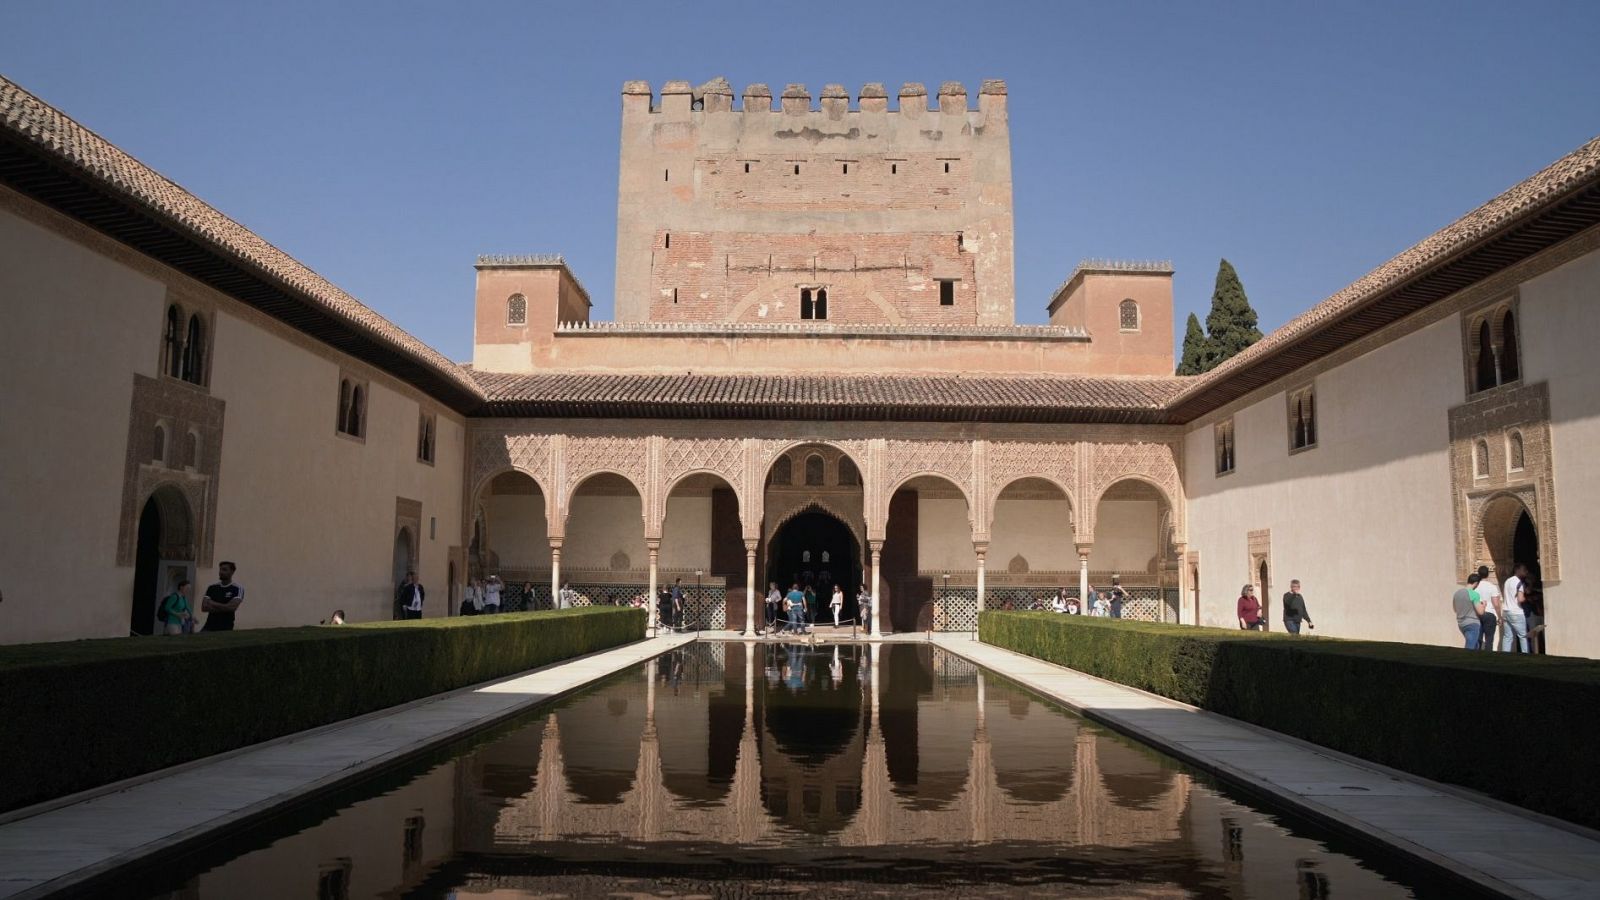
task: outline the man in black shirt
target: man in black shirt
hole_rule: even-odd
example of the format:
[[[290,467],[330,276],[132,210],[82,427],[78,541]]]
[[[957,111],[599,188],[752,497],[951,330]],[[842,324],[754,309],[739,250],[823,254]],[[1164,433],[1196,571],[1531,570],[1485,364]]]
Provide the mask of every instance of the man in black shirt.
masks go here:
[[[207,632],[222,631],[230,631],[234,629],[236,611],[242,603],[244,595],[243,588],[232,580],[237,567],[230,561],[221,561],[218,567],[219,582],[208,587],[202,601],[202,610],[208,614],[203,630]]]
[[[1291,634],[1299,634],[1302,621],[1314,631],[1314,626],[1306,608],[1305,601],[1300,592],[1301,584],[1298,580],[1292,580],[1290,586],[1290,591],[1283,595],[1283,618],[1286,630]]]

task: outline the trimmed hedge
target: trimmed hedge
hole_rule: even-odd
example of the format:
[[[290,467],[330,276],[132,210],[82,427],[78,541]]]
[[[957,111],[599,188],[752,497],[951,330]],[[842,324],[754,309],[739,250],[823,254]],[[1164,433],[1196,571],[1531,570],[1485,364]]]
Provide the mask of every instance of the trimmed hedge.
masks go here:
[[[1600,743],[1600,662],[1585,659],[1472,652],[1444,647],[1304,637],[1058,615],[1046,612],[984,612],[979,619],[980,638],[985,642],[1170,698],[1431,779],[1467,787],[1516,805],[1592,827],[1600,827],[1600,767],[1591,765],[1586,752]]]
[[[595,608],[323,627],[260,629],[177,637],[104,639],[0,647],[0,720],[6,733],[0,746],[0,810],[11,809],[637,640],[645,634],[645,612],[637,608]]]

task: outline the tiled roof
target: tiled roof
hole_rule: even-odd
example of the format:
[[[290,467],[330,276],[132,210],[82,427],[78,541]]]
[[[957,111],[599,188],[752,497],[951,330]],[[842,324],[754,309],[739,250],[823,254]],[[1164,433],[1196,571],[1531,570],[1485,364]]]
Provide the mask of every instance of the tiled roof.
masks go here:
[[[538,373],[522,375],[473,372],[489,399],[484,414],[506,416],[615,416],[679,418],[753,418],[954,421],[1097,422],[1159,424],[1167,421],[1163,405],[1181,387],[1182,379],[1126,377],[827,375]]]
[[[276,289],[274,299],[300,305],[304,322],[317,327],[303,329],[354,355],[363,356],[461,409],[469,408],[482,398],[475,384],[456,365],[270,243],[19,86],[0,75],[0,137],[9,142],[0,181],[46,200],[65,196],[39,172],[65,176],[96,191],[100,202],[106,197],[135,210],[149,221],[241,270],[237,275],[261,280]],[[124,236],[98,222],[91,222],[121,240]],[[400,365],[383,365],[395,357]]]
[[[1364,277],[1322,301],[1212,371],[1191,380],[1171,404],[1175,413],[1186,421],[1281,376],[1362,335],[1372,332],[1600,222],[1600,140],[1599,136],[1373,270]]]

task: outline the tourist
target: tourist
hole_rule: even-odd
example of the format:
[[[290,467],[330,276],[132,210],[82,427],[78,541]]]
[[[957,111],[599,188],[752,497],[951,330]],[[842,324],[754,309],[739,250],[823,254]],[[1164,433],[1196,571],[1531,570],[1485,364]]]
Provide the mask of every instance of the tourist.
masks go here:
[[[203,630],[209,632],[234,630],[236,613],[244,598],[243,588],[233,581],[237,566],[231,561],[221,561],[218,566],[218,582],[208,587],[202,600],[202,610],[208,614]]]
[[[1301,582],[1296,578],[1290,582],[1290,591],[1284,594],[1282,602],[1283,606],[1282,611],[1285,628],[1289,634],[1296,635],[1300,634],[1301,622],[1313,630],[1315,629],[1301,593]]]
[[[535,588],[532,582],[525,580],[520,593],[519,604],[513,604],[512,608],[515,610],[530,611],[537,609]]]
[[[1544,618],[1543,593],[1538,584],[1530,579],[1525,579],[1523,583],[1524,601],[1523,605],[1527,624],[1527,632],[1530,652],[1542,655],[1546,653],[1544,635],[1545,629]]]
[[[343,609],[335,609],[328,619],[323,620],[320,624],[325,625],[332,625],[336,626],[345,624],[346,616]]]
[[[1101,600],[1099,593],[1091,586],[1088,592],[1088,596],[1085,600],[1084,605],[1084,614],[1091,616],[1099,616],[1103,615]]]
[[[1529,654],[1528,625],[1524,610],[1525,600],[1525,585],[1528,575],[1527,565],[1518,561],[1513,567],[1514,574],[1506,580],[1502,604],[1502,637],[1500,651],[1511,652],[1515,636],[1519,652]],[[1486,574],[1485,570],[1480,568],[1480,574]]]
[[[185,578],[178,581],[172,593],[163,599],[157,615],[164,624],[164,635],[179,635],[193,633],[193,616],[189,599],[192,592],[191,582]]]
[[[408,571],[403,582],[399,586],[396,593],[396,605],[401,611],[401,618],[408,620],[418,619],[422,618],[422,614],[425,591],[422,585],[418,581],[415,571]]]
[[[658,628],[672,629],[672,602],[670,590],[664,587],[659,590],[656,598],[657,620]]]
[[[1069,615],[1081,615],[1083,611],[1080,603],[1078,599],[1074,597],[1067,597],[1064,604],[1064,612]]]
[[[869,631],[871,627],[872,605],[872,598],[864,586],[859,589],[857,600],[858,609],[857,618]]]
[[[834,585],[833,591],[830,602],[835,628],[840,627],[840,615],[845,601],[842,586],[838,585]]]
[[[794,584],[786,597],[786,609],[788,616],[788,622],[789,630],[799,633],[804,633],[804,620],[806,599],[805,594],[800,588],[800,584]]]
[[[563,585],[559,592],[557,607],[559,609],[570,609],[574,607],[575,603],[575,591],[572,589],[569,581]]]
[[[481,593],[484,614],[494,614],[500,612],[504,585],[498,575],[492,574],[484,584]]]
[[[1504,615],[1503,609],[1504,601],[1487,565],[1480,565],[1477,571],[1479,578],[1477,590],[1483,602],[1483,611],[1480,617],[1482,628],[1480,635],[1480,649],[1492,651],[1498,649],[1496,637],[1497,629]]]
[[[1126,591],[1120,586],[1120,576],[1114,574],[1112,578],[1112,585],[1108,593],[1109,597],[1109,613],[1111,618],[1121,618],[1124,604],[1128,596]]]
[[[478,582],[470,578],[462,590],[462,600],[460,610],[460,615],[465,616],[477,615],[479,611],[478,602],[479,604]]]
[[[1246,583],[1242,588],[1240,596],[1237,602],[1237,616],[1240,630],[1263,630],[1265,625],[1261,615],[1261,606],[1254,593],[1254,585]]]
[[[774,629],[777,625],[782,609],[783,594],[780,590],[776,582],[769,582],[769,590],[766,596],[765,613],[766,624],[768,629]]]
[[[1452,607],[1460,630],[1464,638],[1464,647],[1468,650],[1480,650],[1482,622],[1480,616],[1483,610],[1483,604],[1477,588],[1481,578],[1474,572],[1469,574],[1466,587],[1458,589],[1452,596]]]
[[[811,585],[807,583],[803,590],[803,617],[806,624],[815,623],[818,619],[818,599]]]

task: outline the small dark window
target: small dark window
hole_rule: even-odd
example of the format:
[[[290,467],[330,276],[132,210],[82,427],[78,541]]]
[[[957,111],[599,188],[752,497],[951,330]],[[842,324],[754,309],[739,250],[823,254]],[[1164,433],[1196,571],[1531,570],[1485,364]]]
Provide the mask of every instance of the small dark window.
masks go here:
[[[1502,347],[1500,360],[1501,383],[1510,383],[1520,379],[1520,366],[1515,318],[1513,312],[1508,310],[1504,315],[1502,326]]]
[[[518,326],[527,324],[527,301],[523,294],[512,294],[508,301],[507,321],[509,325]]]
[[[423,844],[424,818],[420,816],[414,816],[406,819],[405,823],[403,853],[403,860],[406,867],[412,866],[420,862],[423,856]]]
[[[348,379],[341,381],[340,392],[341,407],[338,430],[343,433],[359,437],[363,435],[364,411],[364,391],[360,385],[352,385]]]
[[[670,170],[664,170],[664,181],[670,181]]]
[[[815,306],[811,289],[807,288],[801,290],[801,319],[808,320],[815,318]]]
[[[169,375],[176,378],[182,376],[183,352],[181,314],[177,306],[173,305],[168,308],[164,345],[165,366]]]
[[[824,470],[824,462],[820,455],[813,454],[807,457],[805,464],[805,486],[821,486],[824,482],[823,474]]]
[[[1487,442],[1480,440],[1475,443],[1474,452],[1474,471],[1475,477],[1486,477],[1489,472],[1489,452]]]
[[[418,460],[430,463],[434,462],[435,432],[435,420],[433,416],[422,414],[419,421]]]
[[[819,320],[824,320],[828,318],[827,297],[827,293],[826,289],[817,289],[813,318]]]
[[[151,458],[153,462],[160,463],[165,463],[166,455],[166,432],[163,426],[157,425],[154,431],[154,438]]]
[[[950,172],[950,163],[946,161],[943,165],[943,170],[946,175]]]
[[[939,282],[939,303],[943,306],[950,306],[954,305],[954,291],[955,281],[948,279],[941,279]]]
[[[1477,391],[1487,390],[1496,386],[1496,366],[1490,323],[1485,319],[1479,327],[1475,382]]]
[[[897,174],[897,164],[891,163],[891,175]]]
[[[783,454],[774,462],[771,472],[771,485],[792,485],[792,462],[789,456]]]
[[[1119,329],[1125,331],[1137,331],[1140,327],[1138,303],[1131,299],[1124,299],[1119,306]]]
[[[194,384],[201,384],[203,380],[203,360],[204,356],[203,329],[199,314],[190,316],[183,354],[182,379]]]
[[[1217,423],[1214,428],[1215,432],[1216,470],[1218,475],[1226,474],[1234,470],[1235,462],[1234,425],[1232,419],[1224,422]]]
[[[678,288],[672,288],[672,303],[677,304],[679,300],[679,293]]]
[[[670,233],[666,233],[664,236],[664,249],[670,249],[671,242]]]
[[[800,174],[800,167],[797,163],[793,167],[793,174],[796,175]]]
[[[842,174],[849,175],[849,163],[842,163]]]
[[[750,163],[746,162],[743,167],[745,174],[749,174],[751,168]]]
[[[345,379],[340,381],[339,403],[337,417],[337,430],[345,433],[348,422],[348,411],[350,403],[351,387],[349,380]]]
[[[1291,439],[1291,449],[1296,450],[1309,448],[1316,444],[1316,430],[1314,390],[1307,388],[1290,396],[1289,424]]]
[[[841,457],[838,464],[838,484],[842,486],[853,486],[861,484],[861,478],[858,468],[849,457]]]
[[[1509,468],[1514,471],[1522,470],[1525,466],[1525,457],[1524,442],[1520,433],[1514,432],[1510,435],[1508,451],[1508,460]]]

